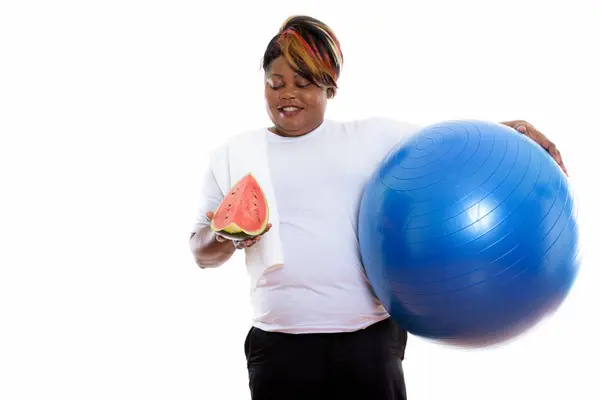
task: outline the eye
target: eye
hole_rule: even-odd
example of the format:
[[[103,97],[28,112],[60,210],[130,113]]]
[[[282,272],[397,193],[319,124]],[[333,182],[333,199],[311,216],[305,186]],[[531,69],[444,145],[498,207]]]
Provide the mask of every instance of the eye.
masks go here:
[[[268,81],[269,86],[274,90],[278,90],[284,87],[285,85],[284,83],[279,81],[279,82],[270,81],[269,83]]]

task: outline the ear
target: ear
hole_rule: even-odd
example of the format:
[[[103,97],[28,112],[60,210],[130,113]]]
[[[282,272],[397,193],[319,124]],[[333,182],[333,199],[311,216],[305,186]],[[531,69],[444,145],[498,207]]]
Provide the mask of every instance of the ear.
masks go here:
[[[327,98],[330,99],[334,98],[335,94],[335,90],[332,88],[328,88],[327,91]]]

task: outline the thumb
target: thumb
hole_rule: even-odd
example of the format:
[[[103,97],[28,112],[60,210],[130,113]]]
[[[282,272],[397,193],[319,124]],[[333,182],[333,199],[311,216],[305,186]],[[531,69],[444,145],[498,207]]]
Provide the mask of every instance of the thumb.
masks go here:
[[[210,222],[214,217],[214,213],[210,211],[208,211],[207,213],[206,211],[206,216]]]

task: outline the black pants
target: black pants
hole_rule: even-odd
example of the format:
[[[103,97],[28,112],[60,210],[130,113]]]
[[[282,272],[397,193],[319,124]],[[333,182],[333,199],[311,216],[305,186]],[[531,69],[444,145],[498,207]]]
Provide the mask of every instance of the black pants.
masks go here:
[[[406,400],[406,392],[402,364],[406,342],[406,331],[397,327],[391,320],[387,319],[357,332],[321,334],[289,334],[264,331],[254,327],[248,333],[245,344],[245,349],[249,374],[249,385],[253,400],[317,400],[322,399]]]

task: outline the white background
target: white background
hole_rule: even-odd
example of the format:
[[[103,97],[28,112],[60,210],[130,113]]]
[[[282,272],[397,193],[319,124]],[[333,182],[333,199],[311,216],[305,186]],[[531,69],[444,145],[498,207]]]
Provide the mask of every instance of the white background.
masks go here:
[[[195,216],[199,183],[208,150],[235,133],[267,124],[259,65],[265,46],[288,15],[302,13],[322,19],[338,33],[346,59],[338,97],[329,104],[328,118],[351,119],[380,114],[426,125],[450,118],[475,118],[491,120],[527,119],[557,143],[564,156],[579,203],[584,255],[583,270],[571,296],[557,314],[530,334],[509,345],[482,351],[458,351],[410,337],[405,368],[410,399],[600,399],[597,372],[598,258],[596,244],[598,166],[592,163],[598,132],[599,10],[598,1],[367,1],[265,1],[229,2],[104,0],[39,2],[8,0],[0,3],[0,233],[0,399],[249,399],[242,342],[251,323],[247,283],[241,254],[221,269],[208,271],[195,267],[188,246],[189,229]]]

